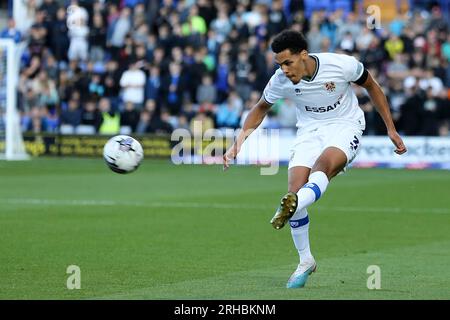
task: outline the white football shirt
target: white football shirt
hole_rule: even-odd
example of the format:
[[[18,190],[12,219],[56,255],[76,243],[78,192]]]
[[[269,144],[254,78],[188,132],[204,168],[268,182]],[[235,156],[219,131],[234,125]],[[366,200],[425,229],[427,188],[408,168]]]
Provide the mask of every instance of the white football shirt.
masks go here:
[[[343,54],[327,53],[315,53],[309,55],[316,60],[316,69],[310,80],[303,79],[297,84],[293,84],[284,74],[280,67],[274,74],[266,86],[263,93],[264,98],[269,104],[273,104],[277,99],[286,98],[294,102],[296,106],[297,124],[299,131],[325,125],[329,123],[350,123],[364,130],[365,126],[364,113],[358,104],[358,100],[351,87],[350,82],[358,80],[361,76],[364,70],[362,63],[356,60],[354,57]]]

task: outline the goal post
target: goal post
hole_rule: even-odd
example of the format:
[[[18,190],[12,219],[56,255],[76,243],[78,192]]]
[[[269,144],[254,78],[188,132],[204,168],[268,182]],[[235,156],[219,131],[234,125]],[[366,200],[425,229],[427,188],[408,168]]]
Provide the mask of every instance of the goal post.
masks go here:
[[[2,119],[0,119],[0,159],[7,160],[27,160],[29,157],[25,150],[20,123],[20,116],[17,107],[17,95],[18,73],[19,75],[18,66],[19,60],[17,47],[14,41],[10,39],[0,39],[0,115]]]

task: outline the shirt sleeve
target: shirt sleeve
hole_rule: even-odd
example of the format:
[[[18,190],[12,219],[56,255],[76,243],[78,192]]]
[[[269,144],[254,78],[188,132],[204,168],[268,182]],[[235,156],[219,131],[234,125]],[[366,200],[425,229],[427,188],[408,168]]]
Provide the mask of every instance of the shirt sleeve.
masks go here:
[[[352,56],[342,55],[343,60],[343,64],[342,64],[344,75],[345,80],[349,82],[353,82],[359,79],[362,75],[364,71],[364,67],[362,63]]]
[[[282,86],[278,79],[278,75],[276,72],[271,78],[267,84],[263,92],[263,96],[266,102],[270,104],[274,104],[277,100],[283,98],[283,93]]]
[[[120,86],[124,87],[129,85],[129,79],[127,71],[125,71],[122,75],[120,81]]]

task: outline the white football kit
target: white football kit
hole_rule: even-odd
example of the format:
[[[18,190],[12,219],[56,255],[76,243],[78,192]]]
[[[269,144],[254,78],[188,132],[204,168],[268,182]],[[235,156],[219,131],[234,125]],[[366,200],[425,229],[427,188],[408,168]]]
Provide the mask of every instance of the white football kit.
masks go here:
[[[296,104],[297,124],[297,137],[292,147],[289,168],[299,166],[312,167],[319,156],[328,147],[337,147],[347,155],[347,165],[354,159],[359,149],[362,134],[365,127],[364,113],[359,106],[357,98],[351,88],[350,82],[358,80],[364,72],[364,66],[352,56],[330,53],[318,53],[309,55],[316,60],[316,69],[310,80],[303,79],[297,84],[293,84],[284,74],[280,67],[274,74],[264,89],[263,96],[267,103],[272,104],[278,99],[284,98],[292,101]]]

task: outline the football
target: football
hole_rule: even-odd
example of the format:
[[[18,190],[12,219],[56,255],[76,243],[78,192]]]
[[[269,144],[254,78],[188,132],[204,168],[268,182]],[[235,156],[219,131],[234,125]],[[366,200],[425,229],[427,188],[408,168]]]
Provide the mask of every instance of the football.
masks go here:
[[[134,171],[138,168],[142,161],[144,156],[143,149],[140,143],[135,139],[129,136],[123,135],[117,135],[108,140],[104,147],[103,154],[104,159],[109,168],[114,172],[122,174],[130,173]]]

